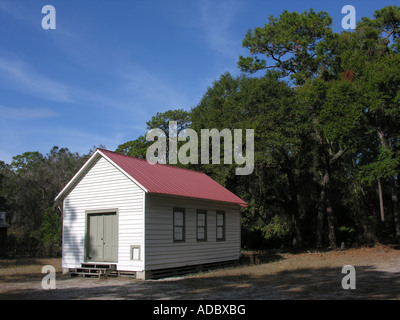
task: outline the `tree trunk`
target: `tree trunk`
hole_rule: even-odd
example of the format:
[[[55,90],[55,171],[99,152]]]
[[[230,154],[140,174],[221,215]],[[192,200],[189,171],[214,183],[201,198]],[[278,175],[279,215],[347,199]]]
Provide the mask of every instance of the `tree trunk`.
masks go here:
[[[293,172],[290,167],[283,170],[286,172],[288,179],[290,199],[289,206],[289,212],[292,218],[292,223],[293,221],[295,231],[295,235],[293,241],[293,246],[300,249],[303,245],[303,241],[301,223],[299,207],[299,203],[298,199],[299,195],[296,184],[295,178]]]
[[[319,217],[323,220],[322,210],[326,213],[328,228],[329,246],[334,249],[337,248],[336,239],[336,226],[334,212],[331,200],[330,186],[331,184],[331,174],[330,176],[331,168],[331,164],[334,163],[343,156],[347,149],[339,150],[335,155],[332,149],[328,146],[330,152],[326,152],[325,149],[326,144],[321,133],[318,129],[315,129],[316,134],[319,144],[319,153],[322,163],[324,170],[322,180],[320,183],[321,187],[321,194],[320,199],[322,200],[320,204],[319,213]],[[323,223],[319,219],[319,224],[317,232],[318,239],[317,240],[317,246],[318,244],[322,245],[322,233]],[[318,124],[318,120],[316,116],[314,116],[314,122]]]
[[[328,226],[329,234],[328,232],[329,240],[329,247],[333,249],[337,249],[336,232],[336,227],[335,218],[331,202],[330,201],[328,196],[327,198],[327,207],[326,209]]]
[[[378,190],[380,206],[381,221],[383,222],[384,220],[384,208],[383,197],[381,181],[378,177]]]
[[[322,191],[320,192],[324,192],[324,196],[325,200],[323,204],[324,205],[326,210],[325,210],[327,218],[328,229],[329,247],[333,249],[337,249],[336,236],[336,226],[334,212],[332,204],[330,197],[331,197],[330,190],[330,175],[328,170],[327,170],[324,175],[322,182]]]
[[[390,178],[389,182],[390,182],[391,195],[392,201],[393,213],[395,229],[395,233],[396,237],[400,240],[400,223],[399,210],[397,192],[394,178]]]
[[[294,201],[292,198],[293,203],[292,204],[292,217],[295,229],[295,236],[293,242],[293,246],[296,248],[301,248],[303,245],[302,231],[299,210],[299,205],[297,196],[296,195]]]
[[[317,221],[317,248],[322,248],[323,246],[323,234],[324,228],[325,210],[326,212],[325,203],[325,192],[326,191],[322,190],[320,195],[320,199],[318,208]]]
[[[390,187],[391,193],[392,204],[395,229],[395,233],[396,237],[400,240],[400,220],[399,213],[398,200],[396,186],[395,182],[394,177],[390,177],[389,180]],[[391,150],[392,146],[391,147],[391,142],[386,140],[384,131],[382,130],[378,130],[378,135],[384,148]]]

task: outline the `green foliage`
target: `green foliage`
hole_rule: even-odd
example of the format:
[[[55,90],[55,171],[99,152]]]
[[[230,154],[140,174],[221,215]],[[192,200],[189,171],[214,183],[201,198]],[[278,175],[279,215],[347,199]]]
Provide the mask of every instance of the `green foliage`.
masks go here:
[[[140,137],[136,139],[131,141],[126,142],[118,146],[115,152],[127,155],[138,158],[145,159],[146,157],[146,153],[147,149],[151,144],[151,142],[147,141],[146,140],[144,136],[138,136]]]
[[[158,112],[150,121],[146,122],[147,130],[152,130],[150,129],[158,128],[162,130],[169,136],[169,121],[177,121],[178,126],[177,131],[178,133],[183,129],[189,126],[191,121],[189,112],[185,110],[181,109],[175,110],[169,110],[162,113]]]
[[[250,77],[245,74],[237,77],[225,72],[207,89],[199,103],[189,111],[176,109],[159,112],[146,123],[146,130],[158,128],[165,132],[167,139],[172,138],[169,128],[169,121],[178,121],[177,132],[190,127],[200,136],[202,129],[255,129],[255,168],[250,176],[235,176],[235,164],[188,165],[188,167],[205,172],[247,202],[249,207],[242,209],[242,244],[249,247],[292,245],[329,246],[334,247],[342,241],[349,243],[359,243],[400,238],[400,222],[398,208],[400,157],[400,7],[389,6],[376,11],[373,18],[362,18],[354,31],[344,31],[339,34],[332,31],[332,18],[325,12],[306,11],[302,13],[284,11],[278,18],[271,16],[265,25],[248,31],[242,45],[249,50],[249,57],[239,56],[238,67],[250,75],[262,70],[265,74]],[[17,232],[10,235],[10,243],[36,250],[39,246],[51,252],[61,244],[61,218],[54,206],[53,199],[94,150],[83,156],[55,147],[46,156],[34,151],[15,156],[10,166],[0,162],[0,210],[6,210]],[[143,159],[150,144],[144,134],[135,139],[122,144],[115,151]],[[382,181],[385,222],[380,222],[379,201],[376,181]],[[397,226],[399,233],[393,233]]]
[[[59,214],[56,209],[49,207],[44,213],[42,225],[40,231],[40,238],[42,242],[47,255],[51,256],[56,254],[61,251],[62,239],[62,220]]]
[[[345,244],[345,246],[351,245],[355,240],[356,231],[354,228],[342,225],[338,229],[338,242],[342,243],[343,241]]]
[[[189,112],[182,109],[178,109],[176,110],[169,110],[163,113],[159,112],[154,116],[152,118],[150,121],[146,122],[147,130],[156,129],[161,129],[165,133],[168,140],[170,136],[169,129],[169,121],[177,121],[177,126],[176,130],[177,134],[189,126],[191,121]],[[146,158],[146,154],[148,147],[154,142],[146,140],[145,136],[141,135],[136,139],[119,145],[115,151],[116,152],[138,158],[144,159]],[[167,142],[167,153],[168,151],[168,141]],[[178,147],[183,143],[179,142]]]
[[[252,74],[260,70],[267,70],[261,77],[233,76],[226,72],[207,89],[198,105],[186,115],[180,110],[159,113],[147,124],[164,130],[168,136],[167,125],[169,120],[185,119],[181,122],[199,132],[204,128],[255,129],[255,166],[252,176],[234,176],[234,165],[204,165],[190,166],[206,173],[248,202],[248,207],[243,210],[242,230],[244,243],[259,244],[286,243],[292,237],[297,245],[307,244],[322,245],[328,240],[332,248],[341,240],[363,230],[365,238],[374,239],[373,233],[378,234],[378,201],[373,182],[380,178],[397,180],[399,169],[400,141],[399,137],[400,59],[396,48],[398,39],[398,8],[393,6],[376,11],[374,19],[363,18],[354,32],[334,33],[331,28],[332,20],[326,12],[316,12],[312,9],[303,13],[285,11],[277,18],[271,16],[265,25],[248,31],[242,45],[249,50],[250,57],[239,56],[238,65],[242,71]],[[336,225],[356,225],[344,230]],[[384,188],[386,193],[394,189]],[[135,150],[142,149],[139,143]]]
[[[377,157],[376,161],[365,164],[360,167],[358,174],[361,180],[365,182],[370,185],[376,181],[381,178],[386,179],[397,175],[398,169],[400,166],[400,159],[395,157],[392,151],[386,148],[380,147],[380,151]]]
[[[359,130],[359,126],[362,115],[362,108],[359,102],[358,102],[360,94],[355,85],[351,82],[347,80],[341,80],[337,81],[333,81],[330,83],[326,93],[326,100],[319,114],[318,118],[322,128],[327,139],[341,143],[346,143],[354,138]]]
[[[88,154],[83,156],[71,152],[66,148],[60,148],[55,146],[45,156],[38,152],[28,152],[15,156],[11,165],[0,165],[0,200],[4,198],[1,210],[7,211],[7,219],[12,225],[9,244],[12,253],[33,255],[37,253],[46,254],[52,254],[61,244],[61,216],[55,208],[54,200],[56,196],[86,161],[93,152],[91,149]]]
[[[243,46],[250,50],[251,57],[246,57],[240,56],[238,65],[242,71],[253,73],[259,70],[271,68],[278,70],[284,76],[290,75],[298,84],[302,84],[309,78],[314,76],[318,71],[321,59],[317,54],[319,42],[332,34],[331,26],[332,24],[332,19],[327,13],[322,11],[317,13],[312,9],[303,13],[289,12],[286,10],[277,18],[270,16],[267,23],[263,28],[259,27],[248,31],[243,42]],[[270,60],[274,64],[268,64]]]
[[[26,152],[21,155],[14,156],[11,165],[16,171],[18,173],[26,173],[33,170],[37,169],[43,162],[44,160],[43,155],[38,152]]]
[[[363,18],[362,23],[372,29],[382,37],[379,44],[382,48],[386,46],[390,43],[390,37],[393,40],[390,48],[394,51],[399,52],[400,46],[399,38],[400,34],[400,7],[393,5],[391,5],[375,11],[374,15],[374,19]]]
[[[309,129],[309,119],[305,109],[296,103],[295,93],[285,82],[279,81],[277,73],[268,73],[262,78],[233,77],[227,73],[221,76],[207,91],[198,105],[192,109],[192,127],[198,132],[203,128],[213,127],[221,130],[225,128],[233,129],[246,128],[251,128],[255,130],[255,161],[256,165],[253,176],[247,177],[237,177],[233,175],[233,170],[226,170],[230,166],[218,165],[199,166],[199,170],[203,170],[237,194],[250,204],[245,214],[249,216],[252,223],[246,223],[244,227],[246,233],[261,230],[261,235],[265,240],[269,239],[270,233],[263,229],[266,223],[271,220],[276,212],[285,213],[296,216],[300,215],[297,202],[298,190],[296,191],[300,179],[293,178],[295,166],[306,166],[307,159],[305,155],[308,146],[307,142],[303,140]],[[268,230],[272,230],[274,222],[268,226]],[[257,227],[253,229],[252,222]],[[289,186],[290,192],[286,192]]]
[[[292,235],[293,233],[293,224],[292,224],[289,216],[285,215],[275,215],[268,224],[261,228],[264,236],[267,240],[270,239],[279,240],[277,241],[282,241],[287,237]]]

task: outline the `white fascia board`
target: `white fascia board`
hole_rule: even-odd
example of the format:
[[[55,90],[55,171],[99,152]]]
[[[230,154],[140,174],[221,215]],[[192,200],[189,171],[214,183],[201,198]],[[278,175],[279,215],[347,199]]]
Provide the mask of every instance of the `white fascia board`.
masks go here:
[[[62,198],[67,191],[79,180],[81,176],[92,164],[98,157],[98,156],[102,156],[103,157],[119,170],[127,177],[141,188],[144,192],[148,193],[148,190],[139,183],[132,177],[121,168],[113,161],[98,149],[94,152],[94,153],[86,162],[82,167],[74,176],[69,182],[61,191],[56,197],[54,201],[56,202],[62,199]]]
[[[78,181],[81,176],[87,169],[92,164],[99,154],[99,150],[96,150],[93,154],[85,163],[81,168],[73,177],[68,183],[60,192],[56,197],[54,201],[56,202],[60,200],[67,191],[68,190],[69,190],[71,186],[73,186],[76,181]]]

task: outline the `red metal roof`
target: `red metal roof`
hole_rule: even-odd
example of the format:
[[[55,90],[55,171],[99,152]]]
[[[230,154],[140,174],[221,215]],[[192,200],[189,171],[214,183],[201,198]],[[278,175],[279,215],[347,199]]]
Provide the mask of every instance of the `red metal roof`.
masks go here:
[[[205,174],[200,172],[164,164],[150,164],[144,159],[135,158],[103,149],[97,149],[104,155],[136,181],[150,193],[155,193],[219,201],[234,203],[238,204],[242,206],[246,206],[245,202],[227,189]]]

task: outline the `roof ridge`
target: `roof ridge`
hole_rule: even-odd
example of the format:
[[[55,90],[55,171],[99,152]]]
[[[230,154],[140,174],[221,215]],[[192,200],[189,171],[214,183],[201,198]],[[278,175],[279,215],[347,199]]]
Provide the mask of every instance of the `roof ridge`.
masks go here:
[[[191,173],[202,174],[207,176],[208,178],[208,175],[203,172],[197,171],[192,169],[184,168],[176,166],[169,164],[162,164],[158,163],[152,164],[145,159],[138,158],[124,154],[109,150],[101,148],[96,149],[98,150],[108,152],[115,154],[118,156],[121,156],[126,157],[132,159],[141,161],[146,162],[151,165],[166,166],[173,169],[190,171]]]

